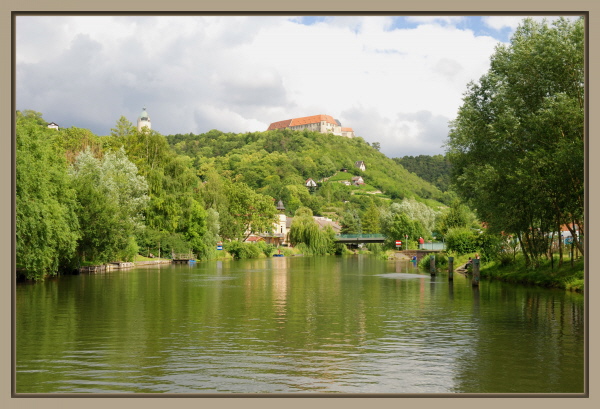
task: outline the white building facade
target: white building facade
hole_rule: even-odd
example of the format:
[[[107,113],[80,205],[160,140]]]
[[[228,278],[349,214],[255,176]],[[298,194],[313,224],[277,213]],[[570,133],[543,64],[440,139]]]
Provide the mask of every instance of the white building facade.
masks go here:
[[[271,123],[267,130],[285,129],[300,130],[306,129],[312,131],[323,133],[330,133],[351,138],[355,136],[353,129],[346,127],[342,127],[340,122],[329,115],[324,115],[323,114],[291,119]]]

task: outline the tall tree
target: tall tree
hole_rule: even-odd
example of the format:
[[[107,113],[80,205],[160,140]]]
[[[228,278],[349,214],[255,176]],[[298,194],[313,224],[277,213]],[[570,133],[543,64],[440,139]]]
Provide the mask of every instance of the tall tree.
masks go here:
[[[37,115],[17,116],[16,142],[16,266],[27,278],[42,279],[48,275],[56,275],[60,268],[68,265],[75,252],[76,245],[80,235],[78,221],[75,213],[76,205],[76,197],[68,176],[64,152],[53,143],[56,131],[47,129],[44,120],[40,121]]]
[[[137,168],[126,156],[123,149],[114,153],[107,153],[101,160],[96,158],[89,149],[80,153],[71,169],[71,173],[79,204],[78,215],[81,228],[82,236],[78,243],[78,252],[82,261],[90,260],[102,262],[113,261],[120,258],[124,258],[124,249],[131,245],[132,239],[139,230],[143,228],[143,213],[148,201],[146,180],[138,174]]]
[[[296,211],[290,228],[289,237],[290,243],[295,246],[302,242],[310,252],[315,255],[321,255],[326,254],[334,248],[333,243],[333,234],[331,229],[321,230],[317,222],[314,220],[312,211],[306,207],[301,207]]]
[[[572,21],[562,18],[549,25],[527,19],[519,26],[508,45],[499,45],[492,57],[489,72],[476,83],[469,85],[457,118],[452,124],[448,144],[448,155],[453,167],[453,179],[460,195],[472,204],[481,220],[485,221],[493,231],[515,234],[521,242],[526,258],[530,265],[536,266],[540,256],[547,253],[547,233],[558,230],[560,224],[575,223],[584,228],[584,162],[584,32],[583,19]],[[575,237],[576,244],[583,253],[581,242]]]

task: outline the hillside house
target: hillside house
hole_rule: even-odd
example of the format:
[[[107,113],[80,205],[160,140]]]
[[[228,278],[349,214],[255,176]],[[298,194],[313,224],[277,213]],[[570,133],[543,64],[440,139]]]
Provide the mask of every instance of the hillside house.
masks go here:
[[[329,115],[320,114],[306,117],[296,118],[271,123],[267,130],[285,129],[298,130],[306,130],[324,133],[330,133],[351,138],[355,136],[353,129],[348,127],[342,127],[340,122]]]
[[[51,129],[59,130],[59,128],[58,124],[57,124],[53,122],[50,123],[46,126]]]
[[[308,187],[316,187],[317,185],[317,183],[311,178],[310,178],[305,181],[305,186]]]
[[[352,178],[352,184],[357,186],[360,185],[364,185],[365,183],[362,177],[360,176],[356,176]]]
[[[366,166],[364,162],[362,161],[359,161],[355,162],[355,167],[359,168],[361,171],[365,171],[366,170]]]

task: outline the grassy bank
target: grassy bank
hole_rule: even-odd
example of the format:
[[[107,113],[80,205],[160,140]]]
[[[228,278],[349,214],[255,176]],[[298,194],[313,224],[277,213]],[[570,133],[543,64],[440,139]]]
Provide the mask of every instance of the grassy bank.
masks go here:
[[[572,267],[570,260],[566,260],[560,268],[558,266],[558,260],[554,259],[554,269],[550,260],[544,260],[538,268],[532,269],[526,266],[523,257],[517,257],[515,261],[507,265],[502,265],[500,262],[494,261],[483,264],[480,269],[481,277],[491,279],[495,279],[515,283],[519,283],[554,288],[559,288],[574,291],[583,292],[584,288],[584,263],[583,259],[575,260]]]

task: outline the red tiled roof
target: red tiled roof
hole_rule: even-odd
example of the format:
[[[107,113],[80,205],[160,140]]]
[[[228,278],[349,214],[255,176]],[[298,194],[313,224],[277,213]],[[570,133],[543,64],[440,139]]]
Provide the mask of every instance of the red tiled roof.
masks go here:
[[[292,119],[287,119],[289,120],[280,121],[272,123],[270,125],[268,129],[268,130],[281,129],[285,128],[290,126],[290,124],[292,121]]]
[[[323,121],[336,125],[338,124],[333,117],[329,115],[322,115],[316,115],[305,117],[297,118],[271,123],[268,130],[280,129],[294,126],[311,124],[315,123],[319,123]]]
[[[341,130],[343,132],[353,132],[353,129],[348,127],[342,127]]]

